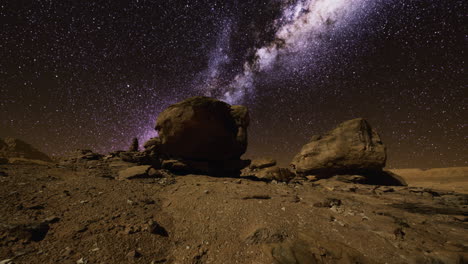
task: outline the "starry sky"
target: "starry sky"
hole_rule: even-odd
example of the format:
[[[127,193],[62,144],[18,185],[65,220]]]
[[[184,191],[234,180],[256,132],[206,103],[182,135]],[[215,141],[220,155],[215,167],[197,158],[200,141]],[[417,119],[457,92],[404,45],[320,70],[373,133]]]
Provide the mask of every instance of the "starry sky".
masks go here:
[[[274,157],[285,166],[312,135],[326,132],[341,122],[358,117],[365,117],[380,134],[388,149],[388,168],[467,166],[467,105],[468,91],[465,64],[467,42],[466,21],[467,4],[460,0],[247,0],[166,1],[134,0],[128,1],[6,0],[0,3],[0,137],[11,136],[20,138],[51,155],[60,155],[78,148],[89,148],[102,153],[120,149],[127,149],[133,137],[138,137],[142,143],[156,134],[153,128],[157,115],[169,105],[191,96],[200,95],[212,96],[233,104],[243,104],[249,107],[252,121],[249,130],[249,147],[246,157]]]

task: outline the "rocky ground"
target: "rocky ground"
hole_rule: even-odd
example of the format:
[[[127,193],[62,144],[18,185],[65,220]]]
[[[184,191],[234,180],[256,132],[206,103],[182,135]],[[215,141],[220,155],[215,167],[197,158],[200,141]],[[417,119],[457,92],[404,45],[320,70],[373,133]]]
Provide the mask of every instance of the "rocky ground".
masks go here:
[[[248,178],[211,177],[200,175],[175,176],[170,173],[160,173],[151,177],[118,181],[118,170],[133,165],[120,161],[92,161],[74,164],[36,163],[22,160],[0,166],[0,201],[2,210],[0,214],[0,263],[398,263],[468,263],[467,207],[468,195],[448,190],[427,189],[420,187],[366,185],[339,181],[335,178],[312,181],[293,181],[286,183]]]
[[[313,136],[293,159],[289,168],[279,167],[274,159],[245,160],[241,158],[247,148],[247,127],[251,119],[245,106],[232,106],[211,98],[193,97],[169,107],[159,115],[156,124],[158,136],[145,142],[143,151],[139,151],[138,139],[133,139],[129,151],[115,151],[104,155],[88,150],[78,150],[65,157],[52,159],[24,141],[13,138],[0,139],[0,264],[25,263],[69,263],[73,264],[110,263],[190,263],[239,264],[379,263],[468,263],[468,193],[467,168],[428,171],[412,170],[388,171],[384,169],[386,164],[386,148],[379,135],[364,118],[347,120],[325,134]]]

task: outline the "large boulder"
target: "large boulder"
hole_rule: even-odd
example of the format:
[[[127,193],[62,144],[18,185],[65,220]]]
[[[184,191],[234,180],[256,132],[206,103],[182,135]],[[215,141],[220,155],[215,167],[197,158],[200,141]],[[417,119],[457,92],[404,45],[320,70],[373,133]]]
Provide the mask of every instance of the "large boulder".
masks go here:
[[[5,138],[0,140],[0,157],[7,158],[21,158],[35,160],[39,160],[48,162],[52,162],[52,159],[42,152],[38,150],[29,144],[19,139],[13,138]]]
[[[359,174],[363,172],[376,171],[381,171],[386,162],[386,147],[382,142],[377,132],[371,127],[367,121],[361,118],[357,118],[340,124],[333,130],[322,136],[313,136],[310,142],[303,146],[301,150],[293,159],[291,166],[297,175],[319,175],[350,174]]]
[[[158,153],[169,158],[192,160],[215,161],[236,160],[246,151],[247,145],[247,127],[249,124],[249,116],[247,108],[243,106],[233,106],[218,100],[206,97],[193,97],[178,103],[170,106],[159,115],[157,119],[156,126],[159,136],[157,140],[152,140],[156,147]],[[149,145],[145,143],[145,148]]]

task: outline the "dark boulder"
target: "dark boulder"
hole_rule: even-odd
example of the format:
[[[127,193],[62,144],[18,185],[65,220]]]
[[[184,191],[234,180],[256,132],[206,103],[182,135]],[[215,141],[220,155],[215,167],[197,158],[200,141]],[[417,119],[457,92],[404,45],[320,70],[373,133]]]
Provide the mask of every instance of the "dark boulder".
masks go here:
[[[238,159],[246,151],[247,145],[247,127],[249,124],[249,117],[247,108],[240,106],[233,106],[215,99],[204,97],[193,97],[178,103],[170,106],[157,117],[156,128],[159,134],[159,140],[153,140],[153,148],[157,148],[157,152],[171,158],[177,158],[189,160],[220,161]]]

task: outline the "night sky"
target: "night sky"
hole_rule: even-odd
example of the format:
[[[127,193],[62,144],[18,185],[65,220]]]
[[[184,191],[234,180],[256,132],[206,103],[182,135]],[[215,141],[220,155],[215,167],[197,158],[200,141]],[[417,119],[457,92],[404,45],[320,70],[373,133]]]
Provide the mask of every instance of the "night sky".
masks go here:
[[[326,132],[345,120],[363,116],[377,129],[388,148],[388,167],[440,167],[468,165],[467,79],[465,74],[467,5],[463,0],[328,0],[163,1],[135,0],[130,1],[6,0],[0,2],[0,137],[10,136],[22,139],[51,155],[59,155],[78,148],[89,148],[102,153],[128,148],[132,137],[138,137],[142,143],[156,134],[153,128],[158,113],[171,104],[194,95],[209,95],[233,104],[243,104],[249,107],[252,121],[249,130],[249,148],[246,157],[274,157],[285,166],[312,135]]]

